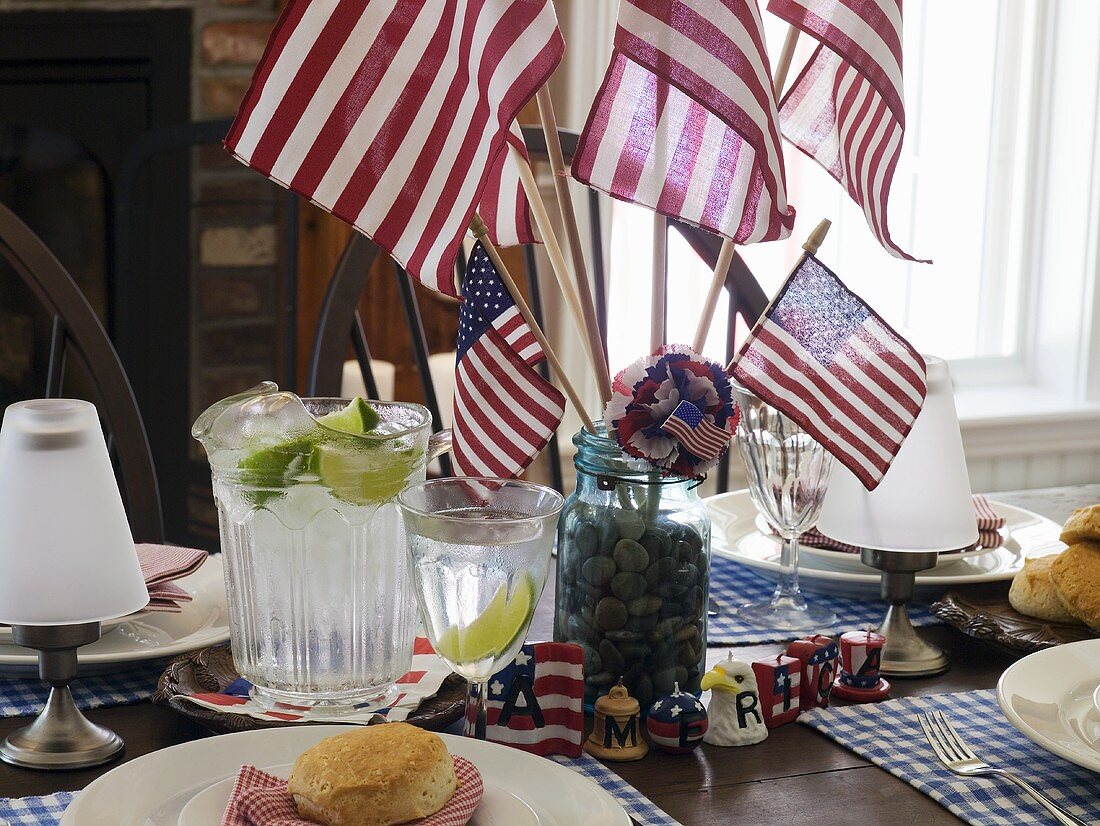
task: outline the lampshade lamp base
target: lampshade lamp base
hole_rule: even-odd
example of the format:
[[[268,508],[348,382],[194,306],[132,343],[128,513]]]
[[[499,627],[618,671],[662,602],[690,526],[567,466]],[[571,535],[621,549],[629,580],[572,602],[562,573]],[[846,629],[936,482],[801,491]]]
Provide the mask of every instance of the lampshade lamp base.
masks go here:
[[[87,720],[75,705],[68,685],[77,674],[77,648],[95,641],[100,637],[100,624],[95,622],[76,625],[52,626],[12,626],[13,639],[16,644],[38,650],[40,678],[53,686],[45,707],[31,724],[9,735],[0,746],[0,760],[22,767],[45,770],[75,769],[99,765],[110,760],[122,751],[124,743],[118,735]]]
[[[891,676],[906,677],[930,676],[945,672],[949,667],[949,656],[939,648],[923,640],[917,633],[908,616],[907,605],[914,595],[915,577],[918,572],[932,568],[938,563],[937,552],[906,552],[886,551],[864,548],[861,553],[861,559],[864,564],[882,571],[881,594],[888,607],[885,617],[878,630],[886,639],[881,656],[881,673]]]

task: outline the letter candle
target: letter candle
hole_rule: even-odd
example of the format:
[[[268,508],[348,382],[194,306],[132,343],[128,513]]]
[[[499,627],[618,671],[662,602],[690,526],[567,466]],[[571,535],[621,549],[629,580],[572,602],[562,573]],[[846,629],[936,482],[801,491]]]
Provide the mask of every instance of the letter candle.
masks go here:
[[[863,631],[852,631],[844,633],[840,638],[840,674],[833,688],[834,695],[849,702],[873,702],[885,699],[892,687],[880,674],[881,654],[886,641],[884,636],[868,628]]]

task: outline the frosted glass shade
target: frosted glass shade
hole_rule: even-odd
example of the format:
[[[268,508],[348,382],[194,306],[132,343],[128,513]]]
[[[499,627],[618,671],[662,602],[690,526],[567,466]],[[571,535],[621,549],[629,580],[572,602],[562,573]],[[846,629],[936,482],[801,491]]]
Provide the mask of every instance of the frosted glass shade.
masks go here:
[[[972,502],[970,485],[948,367],[942,359],[925,356],[928,370],[928,392],[925,403],[901,449],[878,487],[868,492],[859,480],[839,463],[835,463],[817,527],[825,535],[860,547],[882,550],[919,552],[952,550],[969,546],[977,540],[976,520]]]
[[[0,622],[23,625],[55,625],[85,623],[126,615],[145,607],[149,598],[94,404],[79,400],[51,399],[16,403],[6,408],[0,433]]]

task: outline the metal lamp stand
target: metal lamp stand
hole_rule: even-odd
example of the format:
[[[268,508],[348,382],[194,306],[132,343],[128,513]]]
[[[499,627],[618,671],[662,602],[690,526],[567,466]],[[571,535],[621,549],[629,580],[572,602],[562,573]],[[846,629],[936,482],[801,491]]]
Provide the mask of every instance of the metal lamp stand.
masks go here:
[[[881,571],[881,597],[887,604],[887,612],[878,630],[886,639],[881,656],[881,672],[887,675],[905,677],[930,676],[945,672],[949,667],[949,657],[943,650],[923,640],[917,633],[908,616],[907,606],[914,594],[916,572],[936,567],[938,552],[895,552],[864,548],[861,552],[861,562]]]
[[[12,633],[15,644],[38,650],[40,678],[52,686],[45,708],[31,724],[12,733],[0,746],[0,760],[27,768],[53,770],[84,768],[105,763],[120,753],[124,745],[123,741],[116,733],[88,721],[74,704],[68,684],[77,676],[77,648],[96,641],[100,636],[100,622],[73,625],[53,626],[12,626]]]

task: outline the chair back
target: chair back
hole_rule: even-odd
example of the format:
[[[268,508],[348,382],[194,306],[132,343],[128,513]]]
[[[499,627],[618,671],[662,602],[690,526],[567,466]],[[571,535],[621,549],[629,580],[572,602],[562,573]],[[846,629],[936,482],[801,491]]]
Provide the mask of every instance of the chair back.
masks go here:
[[[148,438],[135,396],[117,353],[98,318],[75,281],[43,242],[7,207],[0,203],[0,256],[33,292],[52,319],[48,369],[44,397],[58,397],[63,393],[67,356],[74,352],[84,365],[98,398],[91,400],[97,404],[105,429],[108,449],[116,466],[132,532],[137,541],[162,542],[164,538],[160,495]]]

